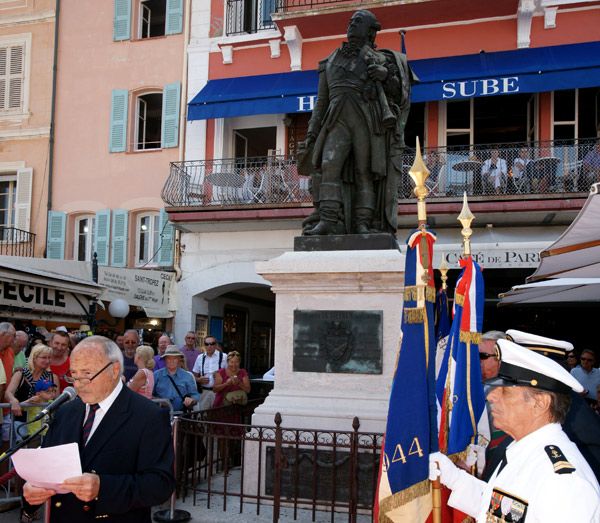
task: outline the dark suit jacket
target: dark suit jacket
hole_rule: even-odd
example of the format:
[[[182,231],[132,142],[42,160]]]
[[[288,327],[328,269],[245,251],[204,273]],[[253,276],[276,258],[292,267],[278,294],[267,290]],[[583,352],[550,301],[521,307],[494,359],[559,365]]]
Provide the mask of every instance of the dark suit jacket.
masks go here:
[[[174,488],[174,451],[168,412],[124,386],[84,448],[80,449],[83,472],[94,472],[100,476],[100,488],[97,500],[86,503],[79,500],[73,494],[55,495],[51,500],[51,523],[101,521],[131,523],[151,522],[151,507],[168,500]],[[86,405],[77,398],[60,408],[44,440],[43,448],[74,442],[80,443]]]

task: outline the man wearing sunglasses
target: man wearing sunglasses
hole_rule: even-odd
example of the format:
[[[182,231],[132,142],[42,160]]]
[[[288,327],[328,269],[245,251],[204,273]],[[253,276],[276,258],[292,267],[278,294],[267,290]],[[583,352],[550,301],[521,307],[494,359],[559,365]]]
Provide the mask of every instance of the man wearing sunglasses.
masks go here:
[[[571,374],[581,383],[584,388],[584,393],[582,394],[589,402],[595,402],[597,398],[597,388],[600,384],[600,369],[594,367],[595,361],[595,355],[593,351],[588,349],[584,349],[580,357],[580,361],[581,365],[571,370]]]
[[[198,389],[202,391],[199,408],[201,410],[211,408],[214,402],[215,394],[213,391],[214,377],[214,373],[220,369],[227,367],[227,355],[222,352],[216,339],[211,336],[207,336],[204,341],[205,353],[198,357],[192,370],[195,377]]]
[[[54,490],[38,487],[27,482],[23,488],[23,494],[33,510],[51,497],[50,519],[52,523],[90,522],[105,518],[113,522],[131,523],[151,521],[151,507],[168,500],[174,488],[174,456],[168,412],[122,384],[123,354],[115,343],[103,336],[91,336],[80,342],[70,355],[71,373],[67,378],[77,391],[80,397],[60,407],[43,443],[43,448],[72,443],[78,443],[83,475],[65,479],[59,487],[68,494],[57,494]]]

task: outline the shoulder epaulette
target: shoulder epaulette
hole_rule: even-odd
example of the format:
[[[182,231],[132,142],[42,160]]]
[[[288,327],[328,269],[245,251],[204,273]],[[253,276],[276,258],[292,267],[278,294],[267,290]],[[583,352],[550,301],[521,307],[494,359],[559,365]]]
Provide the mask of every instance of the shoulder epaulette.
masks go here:
[[[319,60],[318,69],[318,73],[320,73],[324,71],[328,62],[330,57],[328,57],[324,59],[320,61]]]
[[[554,472],[558,474],[570,474],[576,470],[574,466],[569,463],[562,452],[557,446],[553,445],[549,445],[544,448],[553,465]]]

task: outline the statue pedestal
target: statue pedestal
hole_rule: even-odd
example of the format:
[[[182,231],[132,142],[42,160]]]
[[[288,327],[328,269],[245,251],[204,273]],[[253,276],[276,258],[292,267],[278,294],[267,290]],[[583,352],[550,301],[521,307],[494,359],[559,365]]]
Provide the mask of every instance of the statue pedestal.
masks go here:
[[[256,272],[272,283],[272,289],[276,296],[275,374],[274,388],[261,406],[256,409],[252,424],[273,427],[275,413],[281,413],[283,427],[328,430],[352,431],[352,422],[355,416],[360,420],[360,432],[385,432],[389,396],[400,339],[404,284],[404,257],[397,249],[359,251],[289,252],[268,262],[256,262]],[[350,339],[352,361],[341,364],[335,361],[335,332],[323,334],[322,323],[314,328],[310,321],[294,326],[295,311],[353,311],[346,315],[349,327],[341,331],[339,347],[344,345],[344,336]],[[305,351],[297,350],[294,356],[294,345],[301,337]],[[378,328],[372,328],[372,317],[380,317]],[[305,369],[320,369],[316,373]],[[361,314],[365,321],[361,328]]]

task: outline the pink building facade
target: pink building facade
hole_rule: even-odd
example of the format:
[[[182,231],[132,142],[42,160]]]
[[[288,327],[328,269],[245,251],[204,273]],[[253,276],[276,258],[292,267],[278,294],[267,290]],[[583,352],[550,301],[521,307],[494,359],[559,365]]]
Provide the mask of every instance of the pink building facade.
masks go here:
[[[51,116],[52,112],[53,58],[55,34],[55,2],[51,0],[28,2],[24,0],[0,1],[0,249],[0,254],[28,256],[39,256],[44,254],[49,177]]]

